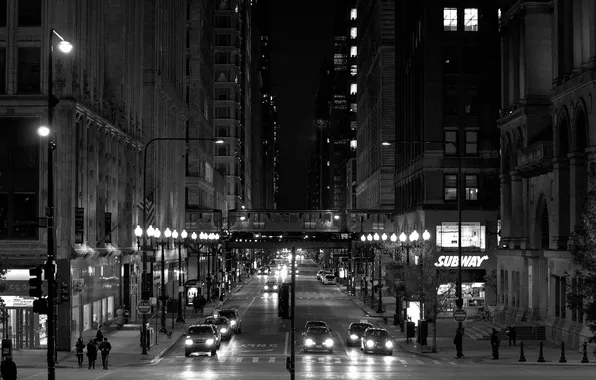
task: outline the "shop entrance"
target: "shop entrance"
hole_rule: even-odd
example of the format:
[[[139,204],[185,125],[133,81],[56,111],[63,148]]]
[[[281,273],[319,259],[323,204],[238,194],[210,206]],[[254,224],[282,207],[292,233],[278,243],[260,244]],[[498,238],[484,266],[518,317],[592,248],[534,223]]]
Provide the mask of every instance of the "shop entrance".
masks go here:
[[[31,308],[8,308],[8,322],[4,324],[0,324],[0,337],[12,340],[12,346],[14,350],[23,349],[31,349],[47,347],[46,323],[47,315],[39,315],[33,312]]]

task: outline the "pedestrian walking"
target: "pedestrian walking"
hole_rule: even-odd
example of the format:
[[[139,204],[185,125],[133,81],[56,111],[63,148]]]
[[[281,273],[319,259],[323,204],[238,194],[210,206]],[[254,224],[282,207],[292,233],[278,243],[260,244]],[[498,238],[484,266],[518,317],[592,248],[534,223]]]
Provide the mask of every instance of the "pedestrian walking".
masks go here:
[[[83,364],[84,357],[84,353],[85,345],[82,337],[79,337],[76,343],[75,347],[76,351],[76,354],[78,361],[79,368],[81,368]]]
[[[219,301],[218,308],[221,308],[223,306],[223,302],[224,300],[225,294],[222,292],[219,297]]]
[[[97,347],[95,338],[92,338],[87,345],[87,350],[88,364],[89,362],[88,369],[96,368],[95,367],[95,362],[97,358]]]
[[[500,341],[499,334],[497,330],[493,328],[492,330],[491,339],[492,352],[493,360],[498,360],[499,358],[499,347]]]
[[[198,312],[199,308],[199,298],[195,296],[193,299],[192,303],[193,307],[193,312],[196,313]]]
[[[104,335],[103,334],[101,330],[101,328],[98,328],[96,335],[96,341],[98,344],[102,342],[103,342]]]
[[[508,340],[509,346],[516,346],[516,327],[514,324],[508,327],[508,332],[507,337],[508,335]]]
[[[105,337],[103,342],[99,345],[99,349],[101,353],[102,359],[102,363],[103,369],[107,370],[108,368],[108,356],[112,348],[110,342],[109,344],[108,339],[109,338]]]
[[[204,308],[207,302],[206,297],[205,299],[204,295],[202,295],[199,297],[198,304],[198,308],[201,315],[204,313]]]
[[[454,343],[456,347],[456,353],[457,351],[456,357],[459,359],[463,357],[463,335],[462,331],[458,328],[455,335],[454,339]]]
[[[15,362],[13,361],[11,356],[6,356],[5,358],[0,365],[0,373],[2,377],[3,380],[16,380],[17,378],[17,367]]]

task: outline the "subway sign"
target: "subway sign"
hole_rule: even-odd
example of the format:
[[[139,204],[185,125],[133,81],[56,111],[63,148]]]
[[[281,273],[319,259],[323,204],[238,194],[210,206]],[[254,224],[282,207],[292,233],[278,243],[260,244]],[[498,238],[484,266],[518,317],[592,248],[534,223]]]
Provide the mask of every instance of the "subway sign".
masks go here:
[[[434,265],[437,267],[459,267],[459,259],[458,255],[450,256],[443,255],[438,257],[437,261]],[[480,267],[483,261],[487,260],[489,256],[485,255],[483,256],[462,256],[462,262],[461,267]]]

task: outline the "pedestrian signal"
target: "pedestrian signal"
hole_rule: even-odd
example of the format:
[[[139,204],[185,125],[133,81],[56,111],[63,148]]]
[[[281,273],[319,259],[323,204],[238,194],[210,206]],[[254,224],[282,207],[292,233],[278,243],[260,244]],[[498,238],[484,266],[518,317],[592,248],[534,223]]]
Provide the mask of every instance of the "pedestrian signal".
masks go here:
[[[48,308],[47,299],[45,298],[41,298],[33,301],[33,312],[39,314],[48,314]]]
[[[29,297],[42,298],[42,270],[41,266],[29,269],[30,276],[29,283]]]

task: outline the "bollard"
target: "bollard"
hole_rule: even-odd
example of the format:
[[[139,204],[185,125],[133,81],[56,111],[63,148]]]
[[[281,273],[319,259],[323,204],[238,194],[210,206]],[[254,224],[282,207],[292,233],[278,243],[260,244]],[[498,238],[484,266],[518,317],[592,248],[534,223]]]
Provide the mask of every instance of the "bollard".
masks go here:
[[[584,342],[583,347],[583,356],[581,362],[582,363],[589,363],[588,357],[587,354],[587,342]]]
[[[537,361],[538,362],[543,363],[541,362],[545,362],[545,360],[543,354],[543,343],[544,342],[540,341],[539,348],[539,357]]]
[[[524,353],[524,345],[522,340],[520,343],[520,357],[518,361],[521,362],[526,362],[526,359]]]
[[[565,357],[565,346],[563,341],[561,344],[561,356],[559,362],[562,363],[566,363],[567,361]]]

